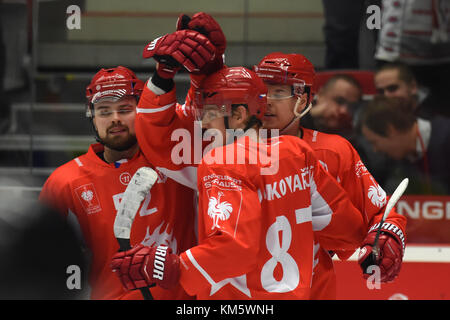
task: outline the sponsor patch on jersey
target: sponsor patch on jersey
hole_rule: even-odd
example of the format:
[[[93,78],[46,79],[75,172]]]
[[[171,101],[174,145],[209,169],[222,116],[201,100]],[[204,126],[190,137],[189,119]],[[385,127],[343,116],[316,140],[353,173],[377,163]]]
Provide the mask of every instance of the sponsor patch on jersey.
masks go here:
[[[230,218],[231,213],[233,213],[233,209],[232,204],[220,198],[224,197],[224,192],[219,191],[216,197],[214,196],[209,197],[208,202],[208,216],[213,220],[213,224],[211,229],[220,228],[219,222],[227,220]]]
[[[234,178],[227,175],[221,175],[211,174],[209,175],[205,175],[202,179],[205,188],[208,189],[214,186],[219,187],[225,188],[229,189],[242,190],[242,181],[239,179]]]
[[[84,209],[87,214],[91,214],[96,213],[101,211],[101,207],[100,204],[94,185],[90,183],[79,187],[75,189],[75,193],[76,193],[80,202]]]
[[[370,174],[363,162],[360,159],[355,165],[355,172],[358,178],[359,178],[364,175]]]
[[[235,225],[234,235],[235,234],[238,226],[240,212],[242,205],[242,181],[227,175],[221,175],[211,174],[209,175],[205,175],[202,179],[207,194],[208,200],[207,214],[212,220],[212,224],[210,230],[221,229],[223,228],[222,222],[232,219],[230,223]]]

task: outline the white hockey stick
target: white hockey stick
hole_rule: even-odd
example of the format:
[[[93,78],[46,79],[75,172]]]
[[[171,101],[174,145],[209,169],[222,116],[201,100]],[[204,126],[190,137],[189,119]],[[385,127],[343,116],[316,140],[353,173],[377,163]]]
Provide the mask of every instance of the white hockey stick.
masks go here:
[[[156,172],[152,168],[146,167],[141,167],[135,172],[124,193],[118,209],[114,224],[114,234],[119,244],[119,251],[125,251],[131,249],[130,240],[131,228],[137,212],[142,202],[156,181],[158,176]],[[140,288],[145,300],[151,300],[153,299],[148,288]]]
[[[378,260],[379,256],[379,249],[378,244],[379,236],[381,232],[381,228],[385,220],[404,192],[408,186],[409,180],[410,179],[406,178],[402,180],[402,181],[398,186],[390,198],[386,206],[385,211],[378,227],[373,246],[373,253],[375,258],[375,262]]]

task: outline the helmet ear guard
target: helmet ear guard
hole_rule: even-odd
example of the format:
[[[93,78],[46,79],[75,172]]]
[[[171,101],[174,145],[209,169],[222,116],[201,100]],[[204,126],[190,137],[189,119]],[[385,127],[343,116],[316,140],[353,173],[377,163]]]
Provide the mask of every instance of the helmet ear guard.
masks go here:
[[[300,98],[297,98],[297,101],[294,108],[294,114],[296,118],[301,118],[309,112],[312,107],[312,103],[308,101],[307,104],[307,105],[300,113],[297,111],[299,103],[300,103]]]
[[[311,87],[303,87],[303,90],[300,94],[296,94],[297,98],[297,100],[293,111],[296,118],[301,118],[307,114],[311,109],[313,105],[312,104],[312,99],[310,91],[311,91]],[[301,101],[302,95],[302,94],[307,93],[307,99],[306,104],[302,111],[301,112],[297,111],[299,105]]]
[[[300,97],[304,92],[305,94],[305,87],[306,85],[304,81],[302,82],[297,82],[292,84],[292,94],[297,97]]]

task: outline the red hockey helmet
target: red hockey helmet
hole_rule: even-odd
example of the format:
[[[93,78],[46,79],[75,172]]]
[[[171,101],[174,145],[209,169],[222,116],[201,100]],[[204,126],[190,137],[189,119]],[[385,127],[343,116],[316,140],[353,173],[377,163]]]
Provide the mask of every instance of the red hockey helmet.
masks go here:
[[[201,84],[200,88],[196,89],[194,100],[194,107],[197,115],[197,119],[201,119],[205,106],[213,105],[219,107],[224,115],[231,115],[233,105],[241,104],[246,105],[250,114],[261,120],[264,115],[266,109],[267,103],[266,97],[267,89],[263,81],[252,71],[244,67],[225,67],[205,78]]]
[[[315,72],[314,67],[310,61],[307,58],[300,54],[287,54],[280,52],[275,52],[265,56],[258,65],[254,66],[255,73],[265,81],[270,84],[287,84],[293,86],[293,94],[298,96],[305,92],[305,87],[309,87],[309,92],[312,93],[312,89],[314,82]]]
[[[128,96],[133,96],[139,99],[144,87],[144,82],[137,78],[134,72],[127,68],[122,66],[116,66],[118,67],[106,69],[102,68],[99,72],[96,73],[91,82],[86,89],[86,96],[88,105],[87,116],[92,117],[93,115],[92,110],[93,104],[105,99],[116,101]]]

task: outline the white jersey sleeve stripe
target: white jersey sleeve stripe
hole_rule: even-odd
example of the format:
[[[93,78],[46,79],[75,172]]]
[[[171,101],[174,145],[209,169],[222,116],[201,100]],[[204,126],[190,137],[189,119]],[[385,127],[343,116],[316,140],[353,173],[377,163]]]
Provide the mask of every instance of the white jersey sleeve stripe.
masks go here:
[[[83,165],[80,159],[79,158],[75,158],[74,160],[77,164],[79,167],[83,166]]]
[[[312,207],[310,206],[306,208],[297,209],[295,210],[296,222],[298,224],[299,224],[312,221]]]
[[[176,105],[176,102],[173,103],[169,104],[168,104],[159,108],[154,108],[150,109],[144,108],[136,108],[136,112],[139,113],[155,113],[164,111]]]
[[[167,92],[160,88],[154,85],[150,78],[147,82],[147,86],[151,91],[157,95],[162,95],[166,93],[168,93]]]
[[[160,167],[155,168],[165,175],[177,182],[194,190],[197,190],[197,167],[195,166],[189,166],[179,170],[170,170],[166,168]]]
[[[317,187],[314,180],[311,178],[311,184],[310,188],[311,196],[312,218],[313,231],[319,231],[323,229],[330,223],[332,215],[332,211],[327,202],[323,198],[317,190]]]
[[[189,248],[185,253],[190,261],[194,266],[202,275],[208,282],[211,286],[211,290],[210,295],[214,294],[224,286],[229,283],[246,295],[251,299],[251,293],[247,285],[246,275],[242,275],[234,278],[227,278],[216,283],[211,277],[200,265],[195,259]]]
[[[189,259],[194,266],[202,275],[211,285],[215,285],[216,283],[210,276],[198,263],[195,259],[190,250],[190,249],[186,251],[186,254]]]

